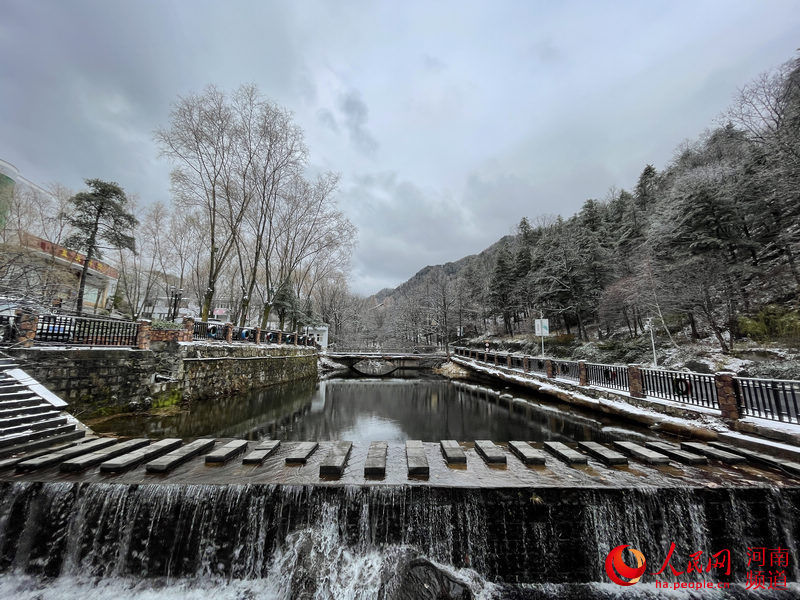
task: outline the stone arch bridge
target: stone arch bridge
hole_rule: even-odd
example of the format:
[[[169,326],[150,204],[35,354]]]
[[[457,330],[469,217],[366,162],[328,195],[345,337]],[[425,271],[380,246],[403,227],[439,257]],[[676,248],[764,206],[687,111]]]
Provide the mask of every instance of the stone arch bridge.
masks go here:
[[[399,370],[424,370],[436,368],[448,360],[444,354],[423,353],[411,353],[349,352],[329,352],[326,356],[331,361],[339,364],[361,375],[387,377]]]

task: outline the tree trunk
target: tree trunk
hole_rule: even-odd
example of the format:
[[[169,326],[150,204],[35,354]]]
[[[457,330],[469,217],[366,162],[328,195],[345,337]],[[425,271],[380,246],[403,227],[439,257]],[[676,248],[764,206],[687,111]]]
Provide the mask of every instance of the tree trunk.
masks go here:
[[[700,339],[696,324],[696,321],[692,312],[688,312],[688,316],[691,332],[691,340],[696,341]]]

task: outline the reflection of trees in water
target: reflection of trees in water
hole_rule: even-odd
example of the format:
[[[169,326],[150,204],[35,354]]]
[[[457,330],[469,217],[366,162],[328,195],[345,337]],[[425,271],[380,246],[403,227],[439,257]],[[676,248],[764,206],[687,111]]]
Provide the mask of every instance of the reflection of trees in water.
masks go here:
[[[543,402],[541,406],[509,408],[498,404],[496,392],[487,393],[487,388],[458,387],[448,380],[427,378],[368,380],[364,379],[338,378],[318,383],[308,380],[273,386],[244,395],[195,403],[190,410],[175,415],[131,417],[127,416],[105,422],[96,429],[126,435],[190,438],[209,435],[219,437],[243,437],[248,439],[319,440],[348,439],[354,441],[421,439],[425,441],[490,439],[498,442],[516,439],[532,441],[556,440],[561,441],[586,440],[606,441],[600,421]]]

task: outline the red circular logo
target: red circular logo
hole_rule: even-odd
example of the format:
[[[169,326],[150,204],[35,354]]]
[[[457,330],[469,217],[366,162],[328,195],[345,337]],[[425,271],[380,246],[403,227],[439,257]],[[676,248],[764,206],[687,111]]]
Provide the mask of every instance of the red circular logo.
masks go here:
[[[638,550],[626,544],[613,548],[608,554],[605,561],[605,570],[610,579],[615,583],[622,586],[627,586],[635,584],[640,580],[646,569],[646,563],[644,555]],[[636,559],[637,564],[635,568],[629,566],[623,561],[622,554],[627,547]]]

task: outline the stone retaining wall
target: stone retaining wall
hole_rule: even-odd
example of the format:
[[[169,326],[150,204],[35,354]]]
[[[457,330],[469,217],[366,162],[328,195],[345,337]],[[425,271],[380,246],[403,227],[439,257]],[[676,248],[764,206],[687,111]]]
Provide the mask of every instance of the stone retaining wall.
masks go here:
[[[70,404],[70,412],[84,418],[125,412],[151,406],[160,407],[234,394],[249,389],[317,376],[317,357],[315,349],[285,345],[263,346],[219,343],[180,343],[173,341],[151,341],[150,349],[104,348],[16,348],[6,350],[28,373]]]

